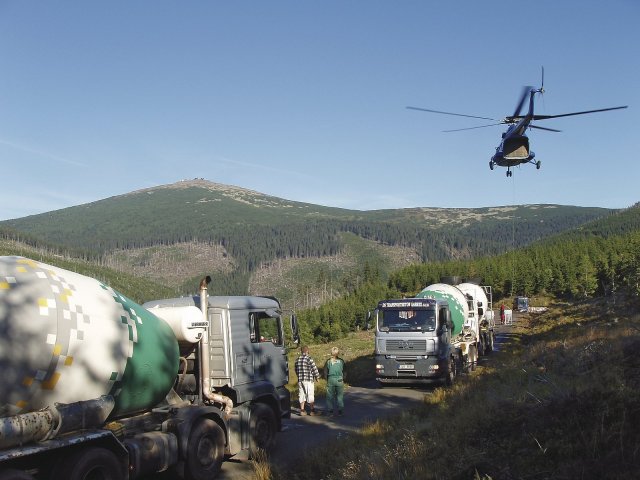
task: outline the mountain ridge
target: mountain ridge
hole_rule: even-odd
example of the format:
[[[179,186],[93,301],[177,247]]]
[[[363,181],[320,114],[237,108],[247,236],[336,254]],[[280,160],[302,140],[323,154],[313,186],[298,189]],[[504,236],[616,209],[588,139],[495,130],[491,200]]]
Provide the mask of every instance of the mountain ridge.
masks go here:
[[[357,284],[366,264],[384,279],[393,269],[406,265],[395,258],[416,258],[423,262],[496,254],[525,245],[616,212],[610,209],[549,204],[469,208],[423,207],[361,211],[296,202],[239,187],[221,184],[202,179],[193,179],[138,190],[85,204],[21,218],[0,222],[0,229],[41,242],[80,252],[105,264],[114,264],[125,272],[139,267],[148,275],[166,268],[186,273],[175,276],[157,273],[156,279],[165,283],[191,285],[194,278],[213,269],[220,274],[225,293],[246,293],[257,269],[268,268],[278,259],[318,259],[335,257],[348,250],[351,259],[338,262],[345,268],[339,271],[329,262],[321,262],[309,270],[314,282],[307,281],[306,289],[323,288],[323,277],[339,283],[338,295]],[[392,255],[381,247],[408,249],[399,255]],[[196,264],[188,258],[194,252],[206,260]],[[297,272],[298,278],[305,278],[304,273]]]
[[[362,210],[313,204],[262,193],[248,188],[219,183],[201,178],[188,180],[181,180],[171,183],[137,189],[132,191],[73,206],[1,221],[0,224],[8,224],[26,219],[82,207],[87,207],[109,201],[145,194],[152,194],[164,190],[182,190],[190,188],[199,188],[212,192],[216,192],[228,198],[257,207],[265,206],[269,207],[282,206],[277,204],[281,201],[285,206],[323,209],[351,214],[379,214],[386,219],[391,215],[403,212],[411,216],[414,214],[423,216],[426,220],[438,213],[458,213],[461,218],[465,218],[465,212],[484,212],[477,215],[486,216],[497,216],[501,213],[506,213],[516,211],[521,207],[535,209],[552,209],[562,207],[585,209],[599,209],[613,212],[621,210],[602,207],[587,207],[574,205],[552,204],[525,204],[472,207],[444,207],[432,206],[392,208]],[[252,196],[271,200],[271,204],[265,202],[261,205],[259,201],[249,202],[242,197]],[[511,218],[507,214],[504,219]]]

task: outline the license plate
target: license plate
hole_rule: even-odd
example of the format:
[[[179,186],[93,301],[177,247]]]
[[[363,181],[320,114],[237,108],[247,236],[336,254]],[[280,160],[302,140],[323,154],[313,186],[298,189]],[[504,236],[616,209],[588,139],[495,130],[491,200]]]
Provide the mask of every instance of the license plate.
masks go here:
[[[409,370],[413,370],[415,368],[413,364],[401,364],[400,366],[399,364],[399,369],[403,370],[407,369]]]

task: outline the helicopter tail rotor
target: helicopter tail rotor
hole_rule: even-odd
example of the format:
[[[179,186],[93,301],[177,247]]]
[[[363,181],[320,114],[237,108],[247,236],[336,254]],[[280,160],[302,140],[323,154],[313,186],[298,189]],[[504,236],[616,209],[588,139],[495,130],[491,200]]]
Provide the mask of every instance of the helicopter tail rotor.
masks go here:
[[[545,92],[544,85],[544,66],[542,66],[541,69],[541,86],[539,90],[538,90],[540,94],[543,106],[543,109],[546,113],[546,105],[544,95],[546,91]]]

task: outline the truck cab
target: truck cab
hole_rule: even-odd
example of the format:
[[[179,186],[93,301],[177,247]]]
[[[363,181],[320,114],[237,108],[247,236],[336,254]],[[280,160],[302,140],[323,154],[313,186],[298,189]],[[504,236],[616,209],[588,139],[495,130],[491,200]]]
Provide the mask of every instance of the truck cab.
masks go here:
[[[529,298],[527,297],[522,296],[518,296],[514,298],[514,303],[513,307],[515,311],[520,312],[527,312],[529,307]]]
[[[207,296],[208,337],[202,343],[203,355],[209,357],[205,367],[211,390],[231,399],[234,406],[229,419],[232,425],[229,429],[229,443],[227,453],[232,455],[242,450],[252,448],[252,437],[249,430],[256,416],[263,425],[260,431],[265,433],[265,437],[257,440],[257,447],[268,449],[274,441],[275,432],[281,430],[281,418],[290,416],[290,395],[286,387],[289,377],[283,322],[280,304],[275,298],[250,296]],[[200,296],[147,302],[144,306],[160,316],[163,308],[193,306],[200,306]],[[183,374],[179,395],[193,401],[198,394],[199,370],[197,366]],[[197,351],[192,351],[185,358],[188,365],[197,365]]]
[[[451,344],[451,334],[452,326],[449,306],[446,301],[429,298],[412,298],[408,299],[380,301],[374,313],[376,327],[375,338],[376,379],[382,384],[442,381],[449,382],[453,380],[452,372],[455,368]]]

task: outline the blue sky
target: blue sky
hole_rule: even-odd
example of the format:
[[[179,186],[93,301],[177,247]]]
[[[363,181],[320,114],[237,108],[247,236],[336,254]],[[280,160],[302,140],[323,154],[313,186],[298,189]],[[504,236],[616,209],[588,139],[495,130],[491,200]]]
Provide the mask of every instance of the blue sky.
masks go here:
[[[0,219],[14,218],[90,202],[143,188],[199,177],[298,201],[360,210],[413,207],[476,207],[532,203],[544,203],[621,208],[640,201],[640,164],[638,134],[640,70],[640,3],[635,0],[501,1],[217,1],[112,0],[107,2],[0,0],[0,159],[3,183],[0,192]],[[545,65],[545,97],[537,105],[537,113],[554,114],[629,104],[626,110],[552,120],[540,124],[563,132],[530,131],[531,145],[543,167],[522,166],[508,179],[503,168],[491,172],[487,165],[503,130],[502,126],[452,133],[441,130],[477,126],[484,121],[406,110],[407,105],[499,118],[512,113],[523,85],[539,85],[541,65]]]

